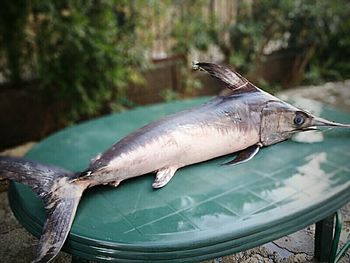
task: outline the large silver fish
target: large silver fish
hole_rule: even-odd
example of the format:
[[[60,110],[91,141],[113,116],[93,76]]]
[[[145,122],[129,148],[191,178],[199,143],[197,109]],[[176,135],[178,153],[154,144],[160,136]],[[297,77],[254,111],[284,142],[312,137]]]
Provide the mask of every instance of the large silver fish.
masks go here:
[[[319,126],[350,127],[349,125],[332,122],[316,117],[281,100],[261,90],[237,73],[223,66],[210,63],[195,63],[194,68],[206,71],[213,77],[224,83],[231,91],[223,96],[219,96],[200,106],[174,114],[140,128],[116,143],[102,154],[94,159],[85,171],[77,173],[27,160],[16,158],[0,157],[0,175],[16,181],[24,183],[32,187],[44,201],[48,215],[39,244],[37,257],[34,262],[47,262],[53,259],[61,249],[66,239],[72,224],[81,195],[86,188],[101,184],[109,184],[116,186],[124,180],[152,172],[156,172],[153,188],[164,187],[181,167],[200,162],[231,153],[238,152],[237,158],[225,164],[238,164],[249,160],[258,152],[260,148],[286,140],[297,132],[315,129]]]

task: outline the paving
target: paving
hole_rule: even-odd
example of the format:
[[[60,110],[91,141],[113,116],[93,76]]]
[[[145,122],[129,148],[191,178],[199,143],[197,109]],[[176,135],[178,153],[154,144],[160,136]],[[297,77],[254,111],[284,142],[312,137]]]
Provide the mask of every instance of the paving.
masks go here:
[[[231,263],[278,263],[313,262],[314,238],[314,226],[312,225],[302,230],[256,248],[232,255],[217,259],[216,262]],[[35,257],[37,243],[37,239],[27,232],[16,220],[9,207],[7,196],[8,181],[0,178],[0,262],[16,263],[29,262]],[[319,86],[315,86],[303,87],[283,92],[283,94],[292,95],[296,94],[306,98],[314,99],[330,105],[334,105],[338,108],[350,112],[350,80],[345,82],[329,83]],[[341,209],[344,222],[340,245],[350,239],[350,202]],[[0,154],[10,156],[22,156],[35,144],[33,141],[15,148],[5,151]],[[53,262],[58,263],[63,263],[70,262],[71,258],[67,253],[61,252]],[[342,258],[341,263],[350,263],[350,251]],[[209,260],[204,263],[214,262]]]

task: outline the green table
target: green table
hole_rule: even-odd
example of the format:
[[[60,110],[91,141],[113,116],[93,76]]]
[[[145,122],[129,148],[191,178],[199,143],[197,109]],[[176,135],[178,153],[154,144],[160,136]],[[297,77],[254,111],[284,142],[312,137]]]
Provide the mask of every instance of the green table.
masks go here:
[[[102,186],[91,189],[84,194],[64,250],[78,257],[93,260],[124,262],[148,261],[153,262],[187,262],[219,257],[248,249],[260,245],[301,229],[318,221],[317,248],[320,257],[325,255],[323,247],[327,247],[330,216],[350,200],[350,131],[345,129],[335,129],[317,135],[319,142],[311,144],[289,141],[264,149],[252,160],[247,163],[236,166],[222,167],[218,165],[233,157],[228,156],[180,169],[172,180],[165,188],[153,190],[151,186],[154,176],[150,174],[124,182],[117,188]],[[75,171],[84,170],[91,158],[133,130],[164,115],[201,103],[209,98],[199,99],[142,107],[119,114],[115,114],[83,123],[56,133],[35,146],[26,156],[31,159],[56,165]],[[34,235],[40,236],[45,214],[41,201],[30,189],[21,184],[13,183],[9,191],[10,203],[17,219]],[[325,107],[320,104],[304,100],[296,100],[292,98],[290,102],[310,109],[318,115],[342,122],[350,122],[350,115]]]

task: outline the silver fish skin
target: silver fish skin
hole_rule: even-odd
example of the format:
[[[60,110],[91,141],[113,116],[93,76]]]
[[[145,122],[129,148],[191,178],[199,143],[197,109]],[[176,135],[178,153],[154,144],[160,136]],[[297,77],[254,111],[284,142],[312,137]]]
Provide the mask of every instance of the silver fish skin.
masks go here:
[[[259,102],[272,99],[271,95],[259,92],[254,93],[233,95],[226,97],[216,97],[203,105],[171,115],[141,128],[122,139],[101,155],[98,159],[94,160],[81,179],[89,179],[93,184],[105,184],[111,182],[116,185],[123,180],[170,167],[177,169],[185,166],[242,150],[251,145],[257,144],[260,140],[260,133],[261,111],[264,106]]]

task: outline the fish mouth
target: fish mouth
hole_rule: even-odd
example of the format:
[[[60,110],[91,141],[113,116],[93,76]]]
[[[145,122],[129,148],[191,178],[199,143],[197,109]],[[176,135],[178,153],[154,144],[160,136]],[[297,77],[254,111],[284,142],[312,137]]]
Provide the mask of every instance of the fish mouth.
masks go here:
[[[293,134],[296,133],[307,131],[316,131],[320,129],[316,126],[308,126],[310,127],[299,128],[295,129],[289,132]]]
[[[320,129],[316,126],[309,126],[311,127],[307,127],[299,129],[299,131],[313,131],[318,130]]]

